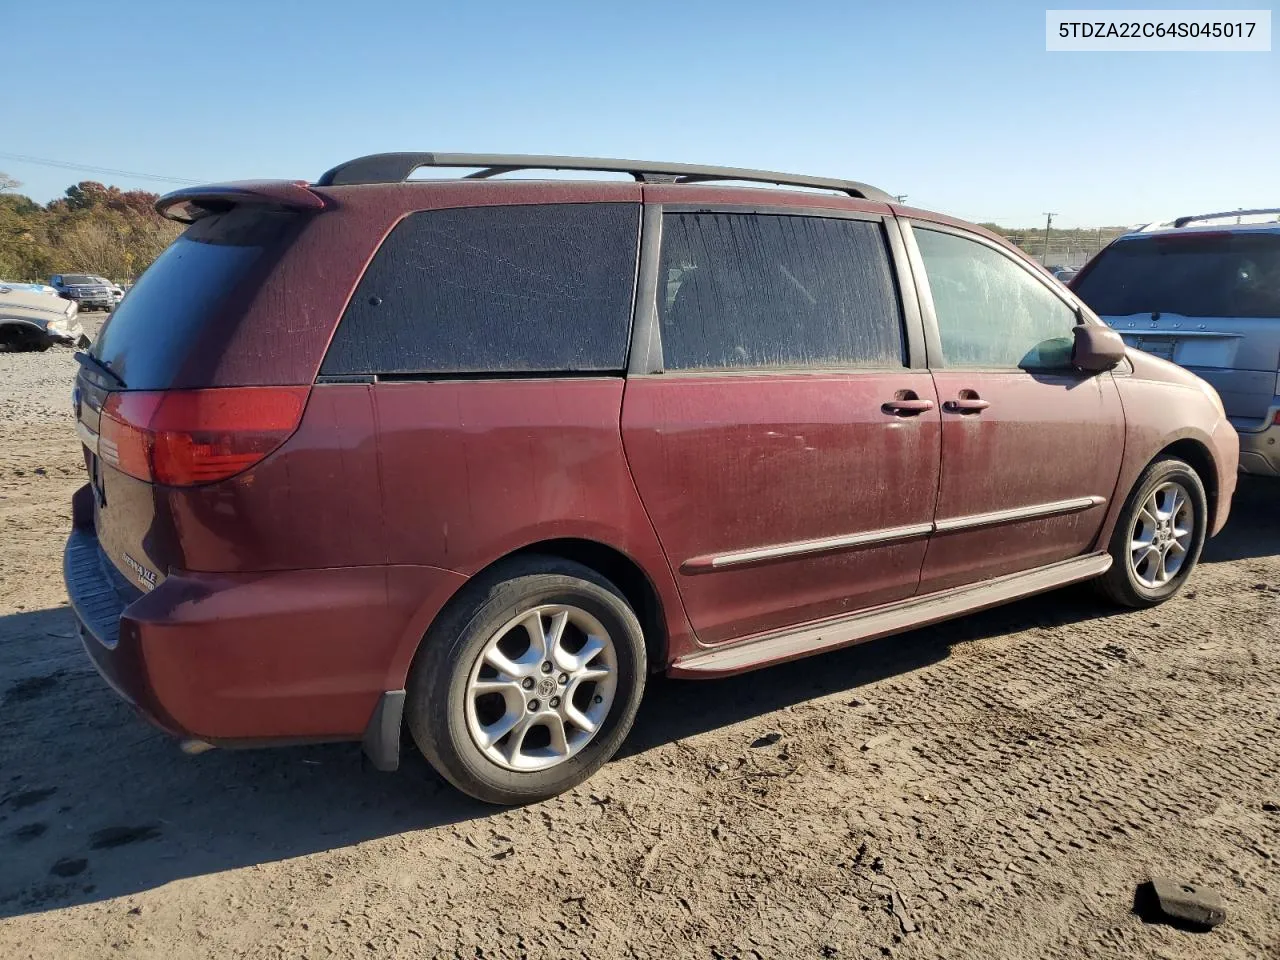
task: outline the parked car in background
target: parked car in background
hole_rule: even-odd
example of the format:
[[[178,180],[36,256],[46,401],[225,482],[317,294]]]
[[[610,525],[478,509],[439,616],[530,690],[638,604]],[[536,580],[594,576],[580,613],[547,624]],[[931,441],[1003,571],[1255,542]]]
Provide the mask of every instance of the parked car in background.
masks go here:
[[[1052,270],[1053,275],[1062,282],[1066,283],[1073,279],[1077,272],[1074,268],[1066,267],[1059,267]]]
[[[104,277],[99,276],[95,276],[91,278],[97,282],[106,287],[111,297],[113,306],[122,300],[125,292],[123,287]]]
[[[54,296],[58,296],[58,290],[51,286],[38,283],[29,283],[15,282],[0,280],[0,287],[6,287],[12,290],[18,290]]]
[[[1257,217],[1280,214],[1280,210],[1267,209],[1188,216],[1121,236],[1098,254],[1073,281],[1073,290],[1133,346],[1191,370],[1215,386],[1240,437],[1242,471],[1280,478],[1280,221],[1257,222]]]
[[[76,302],[0,283],[0,351],[46,350],[55,343],[88,345],[83,329],[77,317],[78,309]]]
[[[379,768],[397,766],[404,723],[427,759],[456,786],[488,802],[525,803],[573,787],[603,765],[625,739],[651,671],[696,679],[725,676],[909,629],[1074,582],[1094,580],[1119,604],[1148,608],[1174,596],[1192,573],[1205,540],[1225,525],[1236,480],[1238,440],[1213,389],[1188,371],[1134,350],[1019,250],[978,226],[902,205],[867,184],[747,170],[559,157],[387,153],[343,163],[312,184],[278,181],[191,187],[160,199],[160,213],[191,225],[148,269],[104,326],[76,381],[75,412],[90,481],[76,493],[63,570],[88,654],[113,688],[190,748],[321,739],[358,739]],[[637,183],[490,178],[522,168],[628,172]],[[427,166],[481,168],[465,180],[408,180]],[[828,191],[766,190],[714,183],[744,179]]]
[[[99,277],[102,283],[106,285],[113,298],[114,304],[118,304],[123,298],[125,291],[122,286],[104,278]]]
[[[81,309],[111,309],[116,301],[106,281],[90,275],[76,274],[57,274],[52,276],[50,282],[62,297],[76,301]]]

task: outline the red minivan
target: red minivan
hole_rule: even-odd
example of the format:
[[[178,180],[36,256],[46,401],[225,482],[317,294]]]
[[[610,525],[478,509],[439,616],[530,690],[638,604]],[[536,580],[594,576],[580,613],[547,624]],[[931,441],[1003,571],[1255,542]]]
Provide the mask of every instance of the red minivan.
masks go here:
[[[76,493],[64,574],[87,652],[111,686],[188,748],[357,739],[380,768],[397,766],[402,725],[443,776],[481,800],[513,804],[546,797],[584,780],[615,752],[629,731],[649,672],[694,678],[719,677],[912,628],[1073,582],[1095,579],[1116,601],[1138,607],[1166,601],[1187,581],[1205,539],[1225,524],[1236,477],[1238,441],[1214,390],[1188,371],[1125,347],[1073,294],[1005,242],[973,225],[903,206],[866,184],[747,170],[591,159],[403,153],[358,158],[315,182],[246,182],[180,190],[158,202],[164,215],[191,225],[140,279],[81,361],[74,402],[90,481]],[[634,182],[502,179],[511,170],[551,168],[629,173]],[[410,181],[428,167],[475,167],[465,179]]]

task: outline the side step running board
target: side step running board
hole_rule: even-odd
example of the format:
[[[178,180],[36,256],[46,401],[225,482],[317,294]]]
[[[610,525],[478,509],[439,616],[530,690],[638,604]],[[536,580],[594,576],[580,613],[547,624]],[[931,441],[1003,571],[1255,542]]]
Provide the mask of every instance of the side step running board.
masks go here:
[[[1097,577],[1109,569],[1113,560],[1107,553],[1097,553],[921,597],[915,597],[862,611],[853,615],[735,641],[687,655],[674,661],[667,671],[670,676],[706,678],[742,672],[912,629],[1005,603],[1026,596]]]

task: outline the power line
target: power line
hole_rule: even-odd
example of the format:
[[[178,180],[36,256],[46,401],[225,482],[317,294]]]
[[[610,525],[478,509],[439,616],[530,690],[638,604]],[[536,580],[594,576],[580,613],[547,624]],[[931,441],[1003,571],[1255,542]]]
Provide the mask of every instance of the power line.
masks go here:
[[[11,160],[73,171],[166,182],[197,185],[207,181],[151,174],[45,158],[0,152],[0,159]]]

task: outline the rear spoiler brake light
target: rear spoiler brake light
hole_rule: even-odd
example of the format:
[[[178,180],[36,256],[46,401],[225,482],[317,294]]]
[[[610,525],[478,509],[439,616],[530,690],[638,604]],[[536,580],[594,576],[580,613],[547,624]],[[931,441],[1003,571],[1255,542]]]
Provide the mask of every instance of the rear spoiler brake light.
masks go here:
[[[168,219],[183,223],[191,223],[210,214],[223,212],[239,205],[260,205],[292,210],[317,212],[324,209],[325,201],[321,196],[311,191],[305,181],[238,181],[226,183],[184,188],[165,195],[156,202],[156,211]]]

